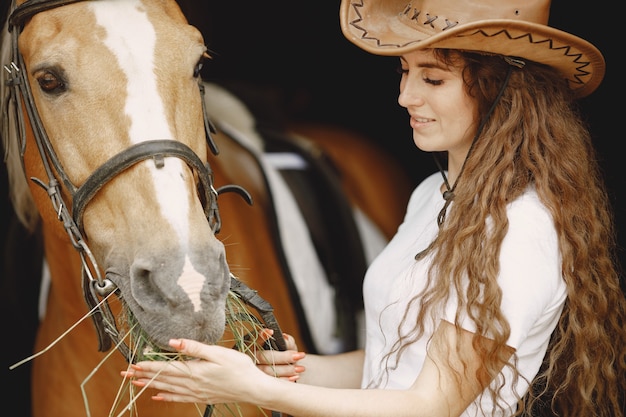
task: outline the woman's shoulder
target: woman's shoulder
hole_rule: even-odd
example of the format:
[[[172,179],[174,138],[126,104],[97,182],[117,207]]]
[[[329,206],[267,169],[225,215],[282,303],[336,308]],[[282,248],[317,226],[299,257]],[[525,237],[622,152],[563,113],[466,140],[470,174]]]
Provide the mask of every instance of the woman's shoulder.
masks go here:
[[[514,224],[519,223],[528,225],[530,223],[553,230],[554,226],[552,214],[547,206],[541,200],[534,187],[529,187],[524,193],[510,203],[507,208],[507,214],[510,224]]]
[[[549,210],[536,193],[534,189],[529,189],[522,195],[509,204],[507,213],[508,221],[508,230],[501,247],[501,268],[513,275],[520,273],[526,277],[521,281],[529,284],[534,280],[544,280],[546,276],[553,276],[557,281],[561,278],[560,269],[559,241],[553,218]]]

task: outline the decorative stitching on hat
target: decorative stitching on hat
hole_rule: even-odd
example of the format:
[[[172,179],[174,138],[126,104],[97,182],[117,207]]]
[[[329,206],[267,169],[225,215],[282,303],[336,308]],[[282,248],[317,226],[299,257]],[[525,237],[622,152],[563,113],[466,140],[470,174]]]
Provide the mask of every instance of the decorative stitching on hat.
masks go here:
[[[469,37],[477,35],[481,35],[487,38],[497,36],[503,33],[509,40],[516,41],[527,37],[529,43],[535,45],[547,44],[548,48],[552,51],[561,51],[565,57],[571,58],[571,59],[574,64],[579,64],[574,69],[579,73],[573,73],[572,75],[576,80],[567,79],[568,82],[581,85],[585,83],[581,78],[590,75],[590,72],[583,69],[591,64],[589,61],[580,61],[583,56],[582,53],[571,53],[572,47],[568,45],[557,47],[554,46],[553,39],[549,38],[536,41],[533,38],[533,34],[527,33],[516,37],[511,35],[511,34],[507,29],[503,29],[494,33],[490,34],[481,29],[478,29],[474,32],[463,35],[458,35],[458,37]]]
[[[405,8],[402,14],[406,15],[408,16],[409,12],[413,9],[413,15],[408,17],[408,19],[414,21],[418,23],[419,18],[423,11],[412,8],[410,2]],[[426,14],[426,18],[422,25],[427,25],[434,29],[437,29],[433,23],[438,19],[440,19],[438,15],[431,16],[427,11]],[[445,23],[445,27],[441,28],[440,30],[444,31],[459,24],[459,21],[453,22],[446,18],[444,19]]]
[[[363,20],[360,10],[356,9],[364,6],[363,1],[359,4],[354,2],[350,3],[358,17],[353,20],[349,22],[349,24],[362,32],[361,39],[366,40],[370,40],[376,42],[376,46],[391,47],[395,47],[399,48],[405,45],[394,44],[386,44],[381,42],[380,39],[374,37],[368,36],[368,31],[364,28],[357,24]],[[416,41],[412,42],[405,44],[407,45],[411,43],[418,42]]]
[[[477,35],[481,35],[488,38],[497,36],[503,34],[509,39],[514,41],[526,38],[530,44],[537,45],[545,44],[552,51],[561,51],[565,57],[569,58],[573,63],[579,65],[574,68],[577,73],[570,74],[575,79],[566,78],[568,83],[583,85],[586,83],[581,79],[587,76],[591,73],[583,69],[591,64],[589,61],[581,61],[583,53],[571,53],[572,46],[565,46],[555,47],[551,38],[545,39],[537,41],[533,40],[531,33],[526,33],[520,36],[514,36],[506,29],[490,34],[481,29],[478,29],[474,32],[463,35],[456,35],[459,37],[469,37]],[[364,7],[363,0],[359,2],[352,2],[351,5],[357,17],[349,22],[350,25],[362,32],[361,39],[364,40],[374,41],[378,47],[392,47],[399,48],[407,46],[411,44],[420,42],[419,40],[407,42],[403,44],[393,43],[385,43],[376,37],[370,36],[368,30],[358,24],[364,20],[359,9]],[[429,25],[434,28],[433,23],[439,16],[432,17],[426,13],[427,17],[424,23]],[[446,27],[440,29],[443,31],[452,27],[456,26],[459,22],[453,23],[445,19]],[[401,15],[407,15],[412,8],[410,2],[401,13]],[[409,19],[416,22],[421,12],[414,9],[415,13]]]

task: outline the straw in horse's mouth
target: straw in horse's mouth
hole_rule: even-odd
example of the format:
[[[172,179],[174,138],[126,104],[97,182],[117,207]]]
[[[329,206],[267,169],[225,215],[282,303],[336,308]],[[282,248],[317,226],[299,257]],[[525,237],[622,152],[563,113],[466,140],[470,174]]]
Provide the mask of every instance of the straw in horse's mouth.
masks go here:
[[[262,321],[249,305],[245,303],[237,293],[229,291],[226,302],[226,310],[225,331],[218,344],[233,348],[249,354],[266,348],[266,344],[261,336],[265,327]],[[126,333],[125,341],[130,351],[129,363],[147,360],[169,361],[176,360],[185,360],[190,359],[176,352],[166,351],[154,343],[141,327],[128,307],[125,307],[124,311],[118,318],[119,324],[124,327]],[[132,386],[130,382],[124,381],[121,389],[130,391],[131,401],[124,408],[122,412],[132,408],[134,401],[142,395],[144,388],[136,392],[136,387]],[[229,415],[241,415],[240,404],[234,403],[225,405]],[[114,405],[113,409],[116,413],[120,411],[120,407]],[[88,404],[88,399],[83,391],[84,402]],[[90,378],[89,376],[82,384],[86,384]],[[260,413],[266,415],[259,406]]]
[[[264,349],[260,336],[264,329],[262,321],[236,293],[229,291],[226,302],[226,314],[224,334],[218,344],[234,348],[246,353]],[[126,308],[121,321],[126,329],[126,342],[131,353],[131,358],[127,358],[131,363],[145,360],[185,360],[179,353],[164,349],[157,345],[142,328],[129,308]]]

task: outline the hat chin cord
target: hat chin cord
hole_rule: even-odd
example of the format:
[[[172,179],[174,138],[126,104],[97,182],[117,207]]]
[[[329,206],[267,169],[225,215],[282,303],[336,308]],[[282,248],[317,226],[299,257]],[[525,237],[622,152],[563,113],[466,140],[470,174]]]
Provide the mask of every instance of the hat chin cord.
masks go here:
[[[433,153],[434,160],[443,178],[446,191],[443,192],[444,205],[437,217],[437,223],[440,230],[445,220],[447,210],[455,196],[454,192],[457,186],[465,167],[465,165],[473,149],[487,122],[491,116],[496,106],[500,100],[509,81],[513,67],[523,68],[525,62],[516,58],[504,57],[505,61],[510,64],[506,76],[494,101],[482,120],[473,139],[459,173],[452,187],[450,185],[447,176],[439,158],[438,159],[437,153]],[[415,255],[415,260],[420,260],[431,250],[436,239],[430,243],[428,247]]]

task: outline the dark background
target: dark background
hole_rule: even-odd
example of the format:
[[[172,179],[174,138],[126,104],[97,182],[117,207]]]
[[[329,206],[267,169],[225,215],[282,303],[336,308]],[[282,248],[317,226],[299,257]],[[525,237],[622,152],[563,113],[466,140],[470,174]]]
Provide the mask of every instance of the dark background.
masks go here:
[[[414,146],[406,112],[397,103],[399,77],[396,72],[397,58],[376,56],[362,51],[343,37],[339,24],[339,1],[297,2],[282,0],[264,2],[245,0],[236,2],[179,0],[191,23],[200,28],[213,58],[205,66],[203,74],[206,79],[225,84],[235,81],[246,81],[257,87],[268,87],[280,92],[280,105],[291,118],[327,122],[351,128],[365,134],[392,152],[405,167],[416,183],[436,169],[431,157]],[[581,0],[556,0],[552,2],[550,25],[577,35],[592,43],[602,51],[608,64],[604,81],[592,95],[580,101],[582,112],[589,123],[615,211],[621,264],[625,265],[626,180],[621,167],[623,159],[617,145],[623,143],[624,133],[618,126],[622,117],[624,89],[617,79],[619,68],[614,31],[607,28],[607,19],[597,18],[597,13],[607,16],[617,12],[617,8],[604,1],[602,11]]]
[[[266,109],[290,119],[330,123],[353,129],[364,134],[391,152],[406,169],[415,184],[436,169],[431,156],[415,149],[406,113],[397,103],[399,77],[396,72],[397,58],[374,56],[359,49],[344,38],[340,31],[338,17],[339,1],[298,2],[282,0],[260,2],[247,0],[234,1],[178,0],[191,23],[201,29],[213,59],[206,63],[203,73],[205,79],[224,85],[237,85],[241,88],[264,92],[274,105]],[[611,15],[618,16],[617,6],[604,2],[601,10],[591,3],[567,0],[552,1],[551,25],[575,34],[593,43],[604,53],[607,64],[607,73],[603,83],[595,93],[580,102],[582,111],[590,125],[615,212],[621,265],[625,265],[626,180],[621,168],[623,158],[617,149],[625,134],[618,127],[619,119],[618,110],[624,109],[622,84],[618,82],[617,48],[613,29],[607,30]],[[3,377],[7,416],[28,417],[28,365],[7,372],[8,366],[27,356],[30,351],[36,319],[36,283],[25,279],[32,264],[27,260],[39,249],[36,241],[25,240],[23,235],[6,242],[2,239],[2,253],[10,256],[1,258],[0,302],[5,323],[2,347],[5,373]],[[0,204],[2,208],[0,232],[4,238],[11,223],[11,212],[7,197],[6,173],[2,164],[0,180]],[[8,0],[0,0],[2,22],[8,6]]]

